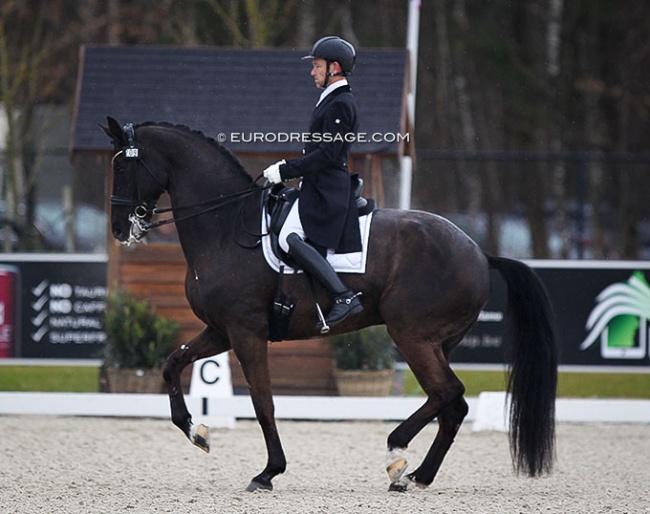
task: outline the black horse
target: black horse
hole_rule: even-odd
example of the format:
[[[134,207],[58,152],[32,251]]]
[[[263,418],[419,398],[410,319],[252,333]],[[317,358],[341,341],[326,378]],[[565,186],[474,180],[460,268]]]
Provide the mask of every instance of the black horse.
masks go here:
[[[449,365],[449,354],[473,326],[491,293],[490,267],[499,271],[508,286],[510,317],[514,329],[508,390],[511,395],[510,438],[514,468],[533,477],[550,471],[554,457],[555,428],[554,415],[557,374],[555,338],[548,299],[542,283],[529,267],[518,261],[486,255],[464,232],[442,217],[425,212],[382,209],[375,211],[371,227],[366,273],[342,275],[351,289],[363,292],[364,311],[333,328],[332,335],[383,323],[427,396],[422,406],[388,436],[387,470],[392,490],[405,491],[412,483],[424,488],[432,483],[468,411],[464,387]],[[102,127],[114,145],[111,219],[113,236],[122,243],[139,242],[149,229],[155,205],[162,192],[168,192],[180,242],[187,263],[186,296],[195,315],[206,324],[204,330],[169,356],[163,371],[170,399],[172,420],[195,445],[209,452],[209,428],[195,425],[184,401],[180,378],[183,369],[196,360],[232,350],[241,364],[267,448],[268,460],[264,470],[252,480],[247,490],[272,489],[272,479],[286,470],[286,460],[276,425],[268,358],[269,313],[279,277],[267,264],[259,247],[251,244],[252,233],[261,229],[261,190],[230,151],[200,133],[181,126],[150,122],[122,127],[110,117],[107,127]],[[293,294],[299,299],[289,329],[289,340],[318,337],[313,297],[305,280],[297,282]],[[418,432],[437,417],[438,434],[419,467],[409,473],[403,452]],[[325,291],[317,291],[318,302],[328,308],[329,298]]]

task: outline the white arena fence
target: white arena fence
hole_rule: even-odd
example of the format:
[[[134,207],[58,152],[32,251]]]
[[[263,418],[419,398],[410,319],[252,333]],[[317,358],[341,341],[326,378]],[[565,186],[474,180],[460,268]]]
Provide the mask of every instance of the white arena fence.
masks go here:
[[[0,415],[35,415],[170,418],[169,401],[167,395],[90,393],[60,393],[4,392],[0,394]],[[424,397],[339,397],[317,396],[275,396],[276,415],[277,419],[304,420],[383,420],[392,421],[405,419],[424,403]],[[558,422],[579,423],[633,423],[650,424],[650,400],[618,399],[580,399],[558,398],[556,405],[556,418]],[[225,398],[206,398],[186,396],[188,407],[197,420],[216,426],[232,426],[234,419],[251,419],[255,417],[250,397],[246,395],[237,395]],[[470,410],[465,422],[472,423],[475,430],[505,430],[506,396],[504,392],[487,392],[468,399]]]

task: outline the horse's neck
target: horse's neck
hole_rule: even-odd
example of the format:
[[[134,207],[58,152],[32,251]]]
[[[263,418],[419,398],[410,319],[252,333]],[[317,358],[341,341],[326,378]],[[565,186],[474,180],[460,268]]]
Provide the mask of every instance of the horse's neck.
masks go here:
[[[197,133],[172,126],[154,125],[150,127],[145,126],[140,129],[144,138],[158,153],[162,161],[166,163],[168,178],[168,193],[185,204],[204,200],[222,195],[223,196],[238,192],[251,186],[252,180],[232,156],[215,142]]]
[[[229,157],[208,144],[206,153],[199,159],[196,147],[173,166],[172,176],[168,190],[175,218],[183,220],[177,223],[177,229],[182,248],[189,261],[197,258],[197,254],[204,252],[213,246],[220,249],[235,243],[242,203],[247,202],[246,213],[250,216],[252,204],[259,198],[237,199],[233,196],[252,188],[252,181]],[[217,258],[222,252],[215,252],[213,258]]]
[[[241,177],[226,178],[218,172],[218,168],[214,167],[214,172],[201,173],[193,172],[185,174],[186,170],[176,173],[172,183],[168,190],[173,207],[183,209],[189,205],[197,205],[203,203],[207,206],[222,202],[224,205],[218,209],[218,212],[236,210],[238,201],[234,199],[238,194],[251,188],[252,184]],[[227,202],[231,197],[233,201]],[[179,173],[185,176],[179,177]]]
[[[197,153],[201,151],[194,148],[185,156],[175,160],[172,171],[172,178],[169,193],[177,197],[179,201],[186,203],[190,201],[198,201],[236,194],[251,187],[252,181],[248,175],[240,169],[234,161],[226,154],[221,153],[218,149],[207,145],[208,149],[200,158]]]

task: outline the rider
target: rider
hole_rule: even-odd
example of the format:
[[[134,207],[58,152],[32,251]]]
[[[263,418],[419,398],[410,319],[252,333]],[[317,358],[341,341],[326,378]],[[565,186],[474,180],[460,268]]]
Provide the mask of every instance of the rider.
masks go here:
[[[359,296],[342,282],[326,259],[328,249],[340,254],[361,251],[361,240],[351,174],[347,171],[350,147],[358,129],[357,106],[346,77],[354,70],[356,53],[352,44],[336,36],[328,36],[317,41],[304,59],[312,59],[312,75],[317,87],[323,90],[311,116],[308,139],[305,143],[303,157],[273,164],[264,171],[264,176],[272,183],[302,177],[299,195],[280,233],[280,246],[300,266],[326,288],[332,297],[333,305],[325,320],[327,325],[334,325],[363,310]],[[320,321],[317,328],[324,329]]]

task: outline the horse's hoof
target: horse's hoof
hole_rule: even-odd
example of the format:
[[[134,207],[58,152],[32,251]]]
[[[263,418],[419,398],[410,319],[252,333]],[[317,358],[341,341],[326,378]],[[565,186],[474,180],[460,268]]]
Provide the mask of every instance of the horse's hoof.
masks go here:
[[[406,450],[405,448],[393,448],[388,450],[386,457],[386,469],[392,485],[400,481],[408,466],[407,460],[404,454]]]
[[[386,470],[390,478],[391,484],[398,482],[401,478],[406,470],[408,466],[407,460],[402,457],[387,466]]]
[[[403,493],[407,491],[408,489],[408,485],[410,484],[401,482],[399,483],[391,483],[388,490],[390,492],[396,492]]]
[[[251,482],[246,489],[247,492],[264,491],[271,491],[273,490],[273,486],[271,482],[266,483],[262,483],[254,480]]]
[[[410,474],[405,476],[401,476],[399,480],[392,482],[389,487],[389,492],[405,492],[414,484],[421,488],[427,487],[419,484],[415,479],[413,473]]]
[[[210,431],[208,426],[201,424],[196,427],[192,427],[191,439],[192,443],[209,454],[210,448]]]

